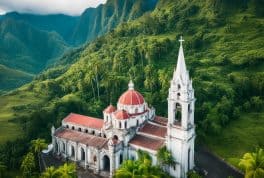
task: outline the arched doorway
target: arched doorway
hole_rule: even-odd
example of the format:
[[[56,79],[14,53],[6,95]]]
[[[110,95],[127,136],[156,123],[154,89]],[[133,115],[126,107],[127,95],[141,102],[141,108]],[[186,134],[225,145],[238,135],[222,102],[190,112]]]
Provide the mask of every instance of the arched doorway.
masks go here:
[[[85,159],[85,152],[83,148],[81,148],[81,161],[84,161]]]
[[[191,167],[190,164],[190,157],[191,151],[189,147],[188,152],[188,169],[189,171]]]
[[[124,154],[120,153],[119,160],[119,161],[120,166],[123,162],[123,155]]]
[[[109,173],[110,169],[110,160],[108,156],[106,154],[103,158],[103,169],[104,171],[108,171]]]
[[[113,139],[118,140],[118,136],[116,134],[115,136],[114,134]]]
[[[75,157],[75,150],[73,146],[71,146],[71,157]]]
[[[55,142],[55,149],[54,147],[55,151],[55,152],[59,152],[58,148],[58,144],[59,143]]]

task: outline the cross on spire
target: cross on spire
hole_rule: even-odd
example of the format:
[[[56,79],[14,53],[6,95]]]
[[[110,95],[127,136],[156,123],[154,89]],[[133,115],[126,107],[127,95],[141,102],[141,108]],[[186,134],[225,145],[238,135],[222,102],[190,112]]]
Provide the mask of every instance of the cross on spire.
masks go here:
[[[181,46],[182,46],[182,44],[184,41],[183,37],[181,36],[179,41]]]

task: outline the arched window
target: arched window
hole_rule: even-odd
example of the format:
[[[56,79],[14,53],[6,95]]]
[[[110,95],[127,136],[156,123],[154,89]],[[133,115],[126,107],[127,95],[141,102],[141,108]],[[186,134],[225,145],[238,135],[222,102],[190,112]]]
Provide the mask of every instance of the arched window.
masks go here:
[[[106,135],[104,133],[103,137],[106,138]]]
[[[180,84],[178,84],[178,90],[181,88]]]
[[[188,106],[188,112],[191,112],[191,107],[189,103]]]
[[[136,123],[137,126],[139,126],[139,120],[137,120]]]
[[[119,128],[121,128],[121,121],[119,121]]]
[[[74,128],[76,127],[72,126],[72,130],[76,129]]]
[[[175,119],[174,124],[177,125],[181,125],[181,120],[182,116],[181,115],[182,109],[180,104],[178,103],[176,103],[175,108]]]
[[[77,128],[79,129],[77,130],[81,132],[81,128]]]
[[[125,121],[125,130],[127,127],[127,121]]]
[[[66,128],[69,128],[69,125],[66,125]]]
[[[95,155],[93,158],[94,163],[95,162],[97,161],[97,157]]]
[[[93,129],[92,131],[92,135],[95,135],[95,131]]]
[[[88,129],[85,129],[85,133],[88,133]]]

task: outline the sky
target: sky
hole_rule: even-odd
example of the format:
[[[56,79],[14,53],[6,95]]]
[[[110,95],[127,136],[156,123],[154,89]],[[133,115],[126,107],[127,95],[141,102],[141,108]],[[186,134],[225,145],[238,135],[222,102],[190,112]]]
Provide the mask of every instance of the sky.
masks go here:
[[[0,0],[0,15],[3,14],[7,12],[16,11],[22,13],[44,14],[52,14],[61,13],[69,15],[80,15],[86,8],[91,7],[95,7],[102,3],[106,3],[106,0]]]

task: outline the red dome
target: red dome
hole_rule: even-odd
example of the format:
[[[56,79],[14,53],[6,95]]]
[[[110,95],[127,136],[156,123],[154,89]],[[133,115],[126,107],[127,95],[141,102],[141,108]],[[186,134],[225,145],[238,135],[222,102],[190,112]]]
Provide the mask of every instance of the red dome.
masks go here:
[[[134,90],[129,90],[127,91],[120,96],[118,103],[124,105],[139,105],[144,103],[144,99],[142,95],[138,92]]]
[[[118,110],[118,111],[114,113],[116,119],[123,120],[128,119],[130,117],[128,113],[124,110]]]
[[[104,111],[104,112],[109,114],[115,111],[116,111],[116,109],[113,105],[109,105]]]

